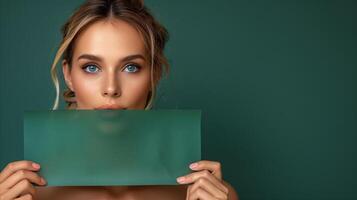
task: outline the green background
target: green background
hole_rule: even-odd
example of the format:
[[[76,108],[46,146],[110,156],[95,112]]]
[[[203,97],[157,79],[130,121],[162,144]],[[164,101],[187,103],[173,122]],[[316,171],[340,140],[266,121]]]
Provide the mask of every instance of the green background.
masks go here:
[[[151,0],[145,2],[156,16],[168,29],[171,35],[166,51],[172,68],[170,76],[162,82],[155,108],[201,109],[203,118],[202,131],[202,158],[221,161],[223,168],[224,178],[234,186],[242,199],[356,199],[357,158],[357,26],[357,1],[349,0],[278,0],[269,1],[261,0],[191,1],[187,0],[175,1]],[[22,141],[23,111],[33,109],[50,109],[55,96],[49,73],[50,66],[60,39],[60,27],[71,13],[82,1],[63,0],[19,1],[1,0],[0,7],[0,52],[1,58],[0,75],[1,99],[0,166],[4,166],[9,161],[22,158],[23,145]]]

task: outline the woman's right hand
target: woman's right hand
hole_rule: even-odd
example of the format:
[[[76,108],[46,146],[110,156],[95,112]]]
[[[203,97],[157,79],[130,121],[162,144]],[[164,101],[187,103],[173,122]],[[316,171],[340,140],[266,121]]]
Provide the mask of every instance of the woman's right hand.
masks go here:
[[[35,193],[35,189],[32,184],[33,183],[42,186],[46,184],[46,181],[42,178],[36,173],[40,169],[40,165],[31,161],[27,161],[23,160],[24,161],[17,161],[9,163],[0,173],[0,200],[28,200],[33,199]]]

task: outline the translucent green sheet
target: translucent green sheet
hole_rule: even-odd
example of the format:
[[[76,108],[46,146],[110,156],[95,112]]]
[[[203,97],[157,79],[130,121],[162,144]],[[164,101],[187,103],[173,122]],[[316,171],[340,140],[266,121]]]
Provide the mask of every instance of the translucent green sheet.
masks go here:
[[[78,110],[72,111],[64,110],[62,111],[35,111],[25,112],[24,123],[24,156],[26,160],[32,160],[42,165],[40,173],[47,181],[49,186],[93,186],[116,185],[171,185],[176,184],[176,178],[191,172],[188,167],[190,163],[201,159],[201,112],[197,110],[153,110],[149,111],[141,110]]]

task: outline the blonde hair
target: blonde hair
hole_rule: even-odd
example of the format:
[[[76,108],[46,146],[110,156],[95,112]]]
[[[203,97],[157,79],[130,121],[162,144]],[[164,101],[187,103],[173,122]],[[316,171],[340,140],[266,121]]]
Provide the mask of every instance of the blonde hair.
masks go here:
[[[169,70],[169,65],[163,51],[168,38],[168,32],[162,25],[157,22],[144,5],[143,0],[88,0],[76,10],[62,28],[62,40],[55,56],[51,69],[51,75],[56,91],[56,98],[52,109],[57,110],[59,103],[60,86],[57,74],[56,66],[61,59],[67,61],[71,68],[74,45],[77,36],[87,27],[100,20],[109,19],[113,18],[123,20],[135,27],[142,36],[144,40],[145,48],[147,56],[150,61],[151,71],[151,91],[145,107],[145,109],[151,109],[156,92],[156,87],[164,71],[167,75]],[[75,96],[74,92],[68,89],[62,93],[65,101],[66,101],[68,109],[73,109],[76,107]]]

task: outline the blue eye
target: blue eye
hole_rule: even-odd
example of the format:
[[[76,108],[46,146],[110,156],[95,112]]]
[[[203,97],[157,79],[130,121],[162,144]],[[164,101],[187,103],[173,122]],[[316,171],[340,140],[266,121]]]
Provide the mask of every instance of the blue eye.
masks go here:
[[[99,71],[99,68],[97,66],[93,65],[85,65],[87,66],[83,67],[84,70],[89,73],[95,73]]]
[[[134,73],[138,71],[139,69],[139,67],[133,64],[130,64],[126,66],[124,70],[125,72]]]

